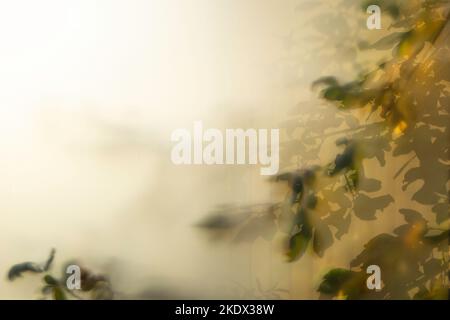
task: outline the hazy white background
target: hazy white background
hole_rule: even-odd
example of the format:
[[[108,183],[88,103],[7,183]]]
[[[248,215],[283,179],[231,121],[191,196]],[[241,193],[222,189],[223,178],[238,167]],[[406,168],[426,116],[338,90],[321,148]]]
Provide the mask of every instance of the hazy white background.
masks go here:
[[[259,175],[259,168],[210,167],[174,167],[170,162],[170,132],[179,127],[191,128],[193,120],[201,120],[209,127],[275,127],[285,111],[297,98],[286,91],[281,80],[279,60],[285,49],[282,38],[289,34],[299,17],[294,9],[297,1],[257,0],[240,1],[172,0],[161,1],[111,0],[105,1],[81,0],[0,1],[0,258],[0,298],[32,298],[37,296],[39,280],[22,279],[12,283],[6,281],[7,270],[12,264],[26,260],[44,260],[52,246],[57,249],[56,271],[67,258],[79,258],[95,270],[110,272],[116,277],[117,290],[127,293],[139,292],[154,285],[174,288],[179,294],[186,290],[197,296],[223,296],[223,283],[249,276],[246,264],[230,263],[230,249],[211,244],[191,226],[217,203],[266,201],[276,196]]]

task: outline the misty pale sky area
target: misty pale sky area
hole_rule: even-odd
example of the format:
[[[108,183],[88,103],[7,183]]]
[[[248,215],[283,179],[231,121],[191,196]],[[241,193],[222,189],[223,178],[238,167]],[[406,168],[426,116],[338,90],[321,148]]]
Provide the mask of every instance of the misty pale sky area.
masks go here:
[[[109,274],[119,297],[150,298],[154,297],[221,298],[236,297],[240,288],[273,287],[289,290],[285,298],[317,298],[315,287],[330,261],[335,265],[345,265],[362,247],[364,240],[352,245],[352,233],[343,237],[322,259],[306,256],[295,266],[285,263],[275,241],[270,244],[262,239],[255,242],[233,245],[213,240],[194,225],[217,205],[267,203],[285,197],[286,189],[281,185],[275,185],[259,174],[260,166],[175,166],[170,159],[172,131],[182,127],[192,131],[194,121],[201,120],[205,128],[277,128],[293,106],[316,97],[310,86],[314,80],[335,70],[322,70],[320,57],[294,70],[286,58],[294,45],[299,56],[313,53],[314,48],[307,40],[311,27],[305,24],[308,15],[297,0],[159,1],[136,0],[72,1],[47,0],[37,1],[0,1],[0,145],[2,149],[0,160],[0,257],[0,275],[5,278],[10,266],[21,261],[43,261],[52,247],[56,249],[55,269],[58,273],[67,260],[78,259],[95,270]],[[40,277],[26,277],[13,283],[1,280],[0,298],[37,298]],[[352,77],[356,72],[351,64],[337,66],[341,80]],[[376,225],[362,236],[367,239],[376,234],[387,221],[380,218]],[[365,21],[362,13],[346,20]],[[300,84],[292,85],[291,77],[299,77]],[[359,228],[357,221],[350,228]]]

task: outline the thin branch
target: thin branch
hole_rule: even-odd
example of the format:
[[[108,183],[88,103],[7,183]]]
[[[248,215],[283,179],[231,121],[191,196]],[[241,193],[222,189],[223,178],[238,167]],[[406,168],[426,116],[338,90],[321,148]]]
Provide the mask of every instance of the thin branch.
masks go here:
[[[361,125],[353,128],[344,129],[320,135],[313,137],[314,138],[326,138],[331,136],[340,134],[345,133],[356,131],[372,126],[379,125],[384,123],[384,121],[378,121],[380,122],[376,122],[368,124]]]
[[[396,173],[393,178],[394,179],[396,179],[407,166],[416,158],[417,158],[417,155],[415,155],[405,163]]]

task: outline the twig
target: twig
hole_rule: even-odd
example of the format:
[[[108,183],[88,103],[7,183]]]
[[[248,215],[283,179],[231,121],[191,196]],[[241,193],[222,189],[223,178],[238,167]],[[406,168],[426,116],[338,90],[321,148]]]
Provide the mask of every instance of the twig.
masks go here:
[[[415,155],[405,163],[396,173],[393,178],[394,179],[396,179],[407,166],[418,156],[416,155]]]

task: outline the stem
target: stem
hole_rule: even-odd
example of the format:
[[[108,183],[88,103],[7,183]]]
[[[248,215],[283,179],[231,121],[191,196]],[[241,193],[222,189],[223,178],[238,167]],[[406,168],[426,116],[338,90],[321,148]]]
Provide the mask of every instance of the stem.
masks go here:
[[[336,131],[318,136],[314,137],[315,138],[324,138],[339,134],[351,132],[355,131],[372,126],[378,125],[384,123],[384,121],[381,121],[373,123],[369,124],[361,125],[354,128],[350,128]]]
[[[405,163],[396,173],[393,178],[394,179],[396,179],[405,168],[416,158],[417,158],[417,155],[415,155]]]

